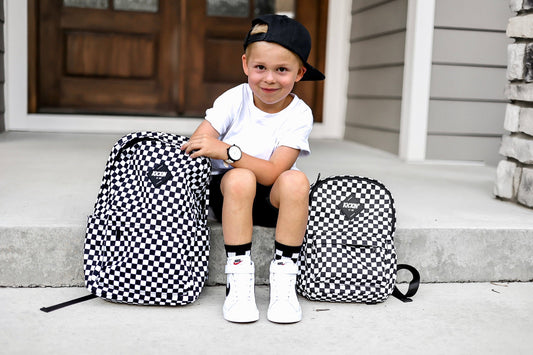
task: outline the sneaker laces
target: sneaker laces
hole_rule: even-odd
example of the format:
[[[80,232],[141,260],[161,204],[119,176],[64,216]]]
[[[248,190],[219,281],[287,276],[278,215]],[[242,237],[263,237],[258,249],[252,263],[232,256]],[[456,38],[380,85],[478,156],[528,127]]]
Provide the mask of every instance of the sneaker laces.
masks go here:
[[[241,297],[248,301],[254,298],[254,277],[253,279],[254,274],[250,273],[233,273],[232,276],[232,282],[230,281],[231,288],[230,292],[230,296],[233,298],[240,299]],[[234,287],[236,289],[232,292]]]
[[[295,294],[296,275],[276,272],[272,273],[272,284],[277,285],[272,288],[273,293],[271,297],[275,300],[291,300],[291,298],[294,298]]]
[[[253,266],[249,260],[244,259],[236,259],[229,261],[229,265],[226,267],[230,290],[228,296],[232,299],[236,301],[240,299],[244,299],[248,301],[255,300],[254,293],[254,283],[255,281],[253,272],[242,272],[244,268],[252,268],[248,270],[253,270]]]

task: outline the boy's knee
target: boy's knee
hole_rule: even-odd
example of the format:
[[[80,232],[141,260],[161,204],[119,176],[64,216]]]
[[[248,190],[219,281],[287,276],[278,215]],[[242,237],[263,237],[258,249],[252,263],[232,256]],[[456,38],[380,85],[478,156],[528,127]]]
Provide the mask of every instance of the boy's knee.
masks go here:
[[[294,170],[288,170],[281,174],[279,178],[278,178],[282,194],[285,195],[297,197],[301,197],[302,196],[307,197],[309,193],[310,186],[309,181],[304,173],[300,171]]]
[[[221,190],[224,195],[230,194],[235,195],[247,195],[251,194],[255,195],[256,183],[256,179],[255,174],[251,171],[247,169],[235,168],[227,172],[224,176],[221,183]]]

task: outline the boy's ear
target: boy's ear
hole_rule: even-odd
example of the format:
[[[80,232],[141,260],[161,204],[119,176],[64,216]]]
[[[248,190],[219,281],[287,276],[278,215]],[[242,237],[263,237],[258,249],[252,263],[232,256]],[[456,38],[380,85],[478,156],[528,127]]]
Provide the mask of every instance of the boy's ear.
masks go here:
[[[246,76],[248,76],[248,70],[246,54],[243,54],[242,57],[242,62],[243,70]]]
[[[304,75],[307,70],[307,68],[306,67],[302,65],[299,70],[295,81],[296,82],[300,81]]]

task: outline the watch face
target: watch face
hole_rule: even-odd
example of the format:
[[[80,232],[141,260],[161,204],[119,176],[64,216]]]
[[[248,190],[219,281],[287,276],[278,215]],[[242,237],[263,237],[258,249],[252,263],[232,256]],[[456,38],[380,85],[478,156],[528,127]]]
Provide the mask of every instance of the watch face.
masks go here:
[[[231,160],[236,161],[238,161],[241,157],[242,154],[240,148],[236,146],[231,146],[228,151],[228,156]]]

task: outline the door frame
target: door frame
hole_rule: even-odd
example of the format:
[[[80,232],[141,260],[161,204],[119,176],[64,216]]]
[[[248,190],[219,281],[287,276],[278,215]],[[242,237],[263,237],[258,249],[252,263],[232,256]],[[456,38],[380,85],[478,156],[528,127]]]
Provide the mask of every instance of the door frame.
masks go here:
[[[157,130],[191,135],[202,120],[201,118],[181,117],[158,117],[95,115],[41,114],[28,114],[28,77],[33,74],[28,72],[28,55],[35,55],[28,52],[28,1],[5,0],[6,71],[5,86],[6,91],[5,124],[7,131],[23,131],[125,133],[144,130]],[[346,110],[348,77],[349,42],[351,18],[351,0],[329,0],[326,53],[326,60],[324,96],[323,123],[315,123],[311,137],[343,139]]]

